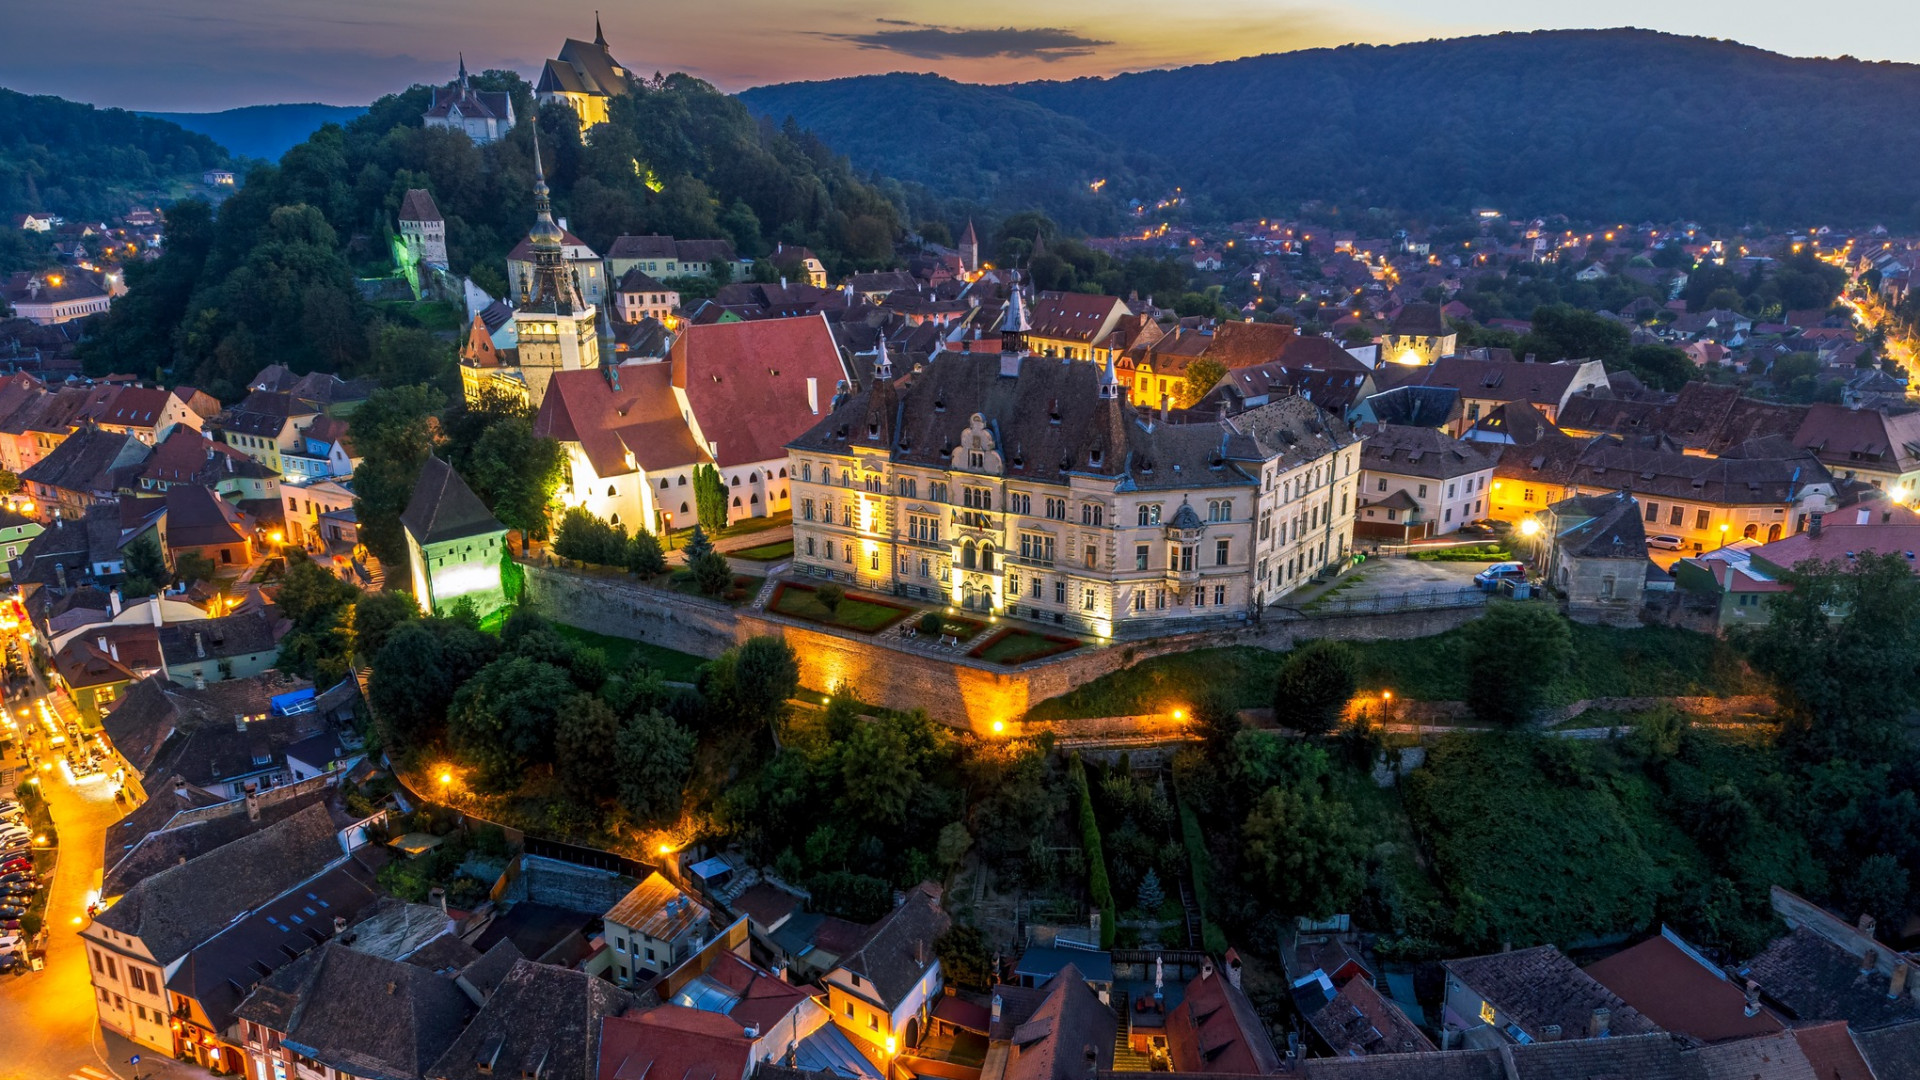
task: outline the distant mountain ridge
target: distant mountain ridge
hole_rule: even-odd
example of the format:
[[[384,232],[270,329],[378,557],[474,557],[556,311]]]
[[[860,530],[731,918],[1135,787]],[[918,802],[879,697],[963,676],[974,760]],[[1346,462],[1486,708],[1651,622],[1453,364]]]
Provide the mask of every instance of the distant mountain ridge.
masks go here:
[[[0,88],[0,227],[11,228],[11,216],[24,211],[47,211],[75,218],[107,218],[198,180],[204,169],[229,164],[229,154],[212,140],[161,120],[118,109],[101,108],[48,95],[31,96]]]
[[[1203,214],[1226,217],[1288,212],[1311,198],[1356,210],[1378,206],[1425,213],[1460,213],[1472,206],[1639,221],[1691,217],[1718,223],[1920,224],[1920,195],[1907,179],[1920,170],[1920,116],[1906,104],[1920,97],[1920,65],[1787,57],[1732,42],[1623,29],[1514,33],[1396,45],[1318,49],[1110,77],[983,87],[925,75],[898,74],[764,86],[739,94],[751,110],[780,122],[790,115],[863,167],[927,186],[933,193],[1015,209],[1039,206],[1065,218],[1122,220],[1128,197],[1154,198],[1180,186]]]
[[[211,113],[173,112],[145,112],[140,114],[169,121],[191,131],[207,135],[234,155],[276,161],[290,148],[304,141],[316,130],[328,123],[345,124],[368,112],[366,106],[337,106],[314,103],[247,106]]]

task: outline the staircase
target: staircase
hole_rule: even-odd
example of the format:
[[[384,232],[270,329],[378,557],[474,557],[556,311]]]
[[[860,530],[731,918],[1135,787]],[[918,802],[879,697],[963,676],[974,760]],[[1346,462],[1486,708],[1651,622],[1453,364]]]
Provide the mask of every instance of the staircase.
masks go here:
[[[1201,921],[1196,900],[1189,883],[1185,876],[1178,878],[1179,896],[1184,911],[1187,937],[1187,947],[1191,949],[1199,949],[1202,943]]]
[[[1131,1027],[1131,1001],[1126,993],[1117,991],[1111,996],[1112,1007],[1116,1015],[1116,1033],[1113,1051],[1112,1072],[1149,1072],[1152,1063],[1147,1055],[1133,1049],[1130,1043]]]

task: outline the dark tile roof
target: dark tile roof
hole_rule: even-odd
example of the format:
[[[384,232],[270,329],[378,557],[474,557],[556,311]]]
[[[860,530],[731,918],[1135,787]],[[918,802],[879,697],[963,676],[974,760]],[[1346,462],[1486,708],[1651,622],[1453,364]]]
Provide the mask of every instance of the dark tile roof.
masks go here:
[[[149,454],[149,448],[132,435],[97,429],[84,429],[69,436],[49,454],[21,473],[22,482],[85,494],[113,492],[120,485],[115,470],[140,463]]]
[[[520,960],[506,973],[467,1028],[424,1074],[432,1080],[477,1080],[484,1076],[514,1076],[537,1069],[543,1080],[594,1080],[603,1020],[625,1012],[634,1002],[632,995],[608,982],[585,973]]]
[[[1381,390],[1367,398],[1364,404],[1379,423],[1437,428],[1451,422],[1461,411],[1460,393],[1456,388],[1406,385]]]
[[[1557,541],[1564,554],[1579,558],[1627,559],[1642,560],[1646,558],[1645,536],[1637,501],[1624,491],[1605,495],[1579,496],[1555,503],[1550,508],[1561,524],[1561,531]]]
[[[1353,977],[1324,1006],[1306,1018],[1335,1055],[1397,1054],[1430,1052],[1435,1049],[1430,1040],[1396,1004],[1382,996],[1365,977]]]
[[[500,532],[506,530],[451,466],[437,457],[429,456],[423,465],[413,493],[400,521],[419,543],[426,544]]]
[[[140,939],[158,963],[171,964],[234,920],[316,874],[344,856],[332,820],[324,805],[305,808],[280,823],[137,882],[116,904],[102,912],[95,920],[108,928]]]
[[[313,791],[290,799],[262,803],[257,820],[241,809],[218,816],[202,816],[180,824],[172,820],[182,811],[231,802],[190,785],[178,793],[168,783],[151,792],[147,802],[108,829],[103,843],[105,875],[101,889],[102,896],[113,897],[123,894],[137,882],[178,863],[198,857],[245,836],[263,830],[311,806],[328,803],[331,791]],[[346,812],[329,807],[337,826],[348,825]]]
[[[857,950],[841,958],[839,967],[858,974],[870,981],[882,1005],[890,1012],[905,999],[935,960],[934,943],[949,928],[950,918],[940,905],[937,885],[924,883],[908,892],[905,903],[891,911]]]
[[[174,549],[189,547],[240,544],[247,539],[236,509],[208,488],[187,484],[179,484],[169,488],[164,495],[167,515],[166,537],[168,546]]]
[[[1439,306],[1431,303],[1416,302],[1407,304],[1397,313],[1390,324],[1389,333],[1398,336],[1443,336],[1449,332]]]
[[[287,620],[270,611],[256,610],[209,619],[167,624],[158,629],[162,652],[169,665],[189,664],[206,659],[220,659],[274,652],[288,625]]]
[[[1517,1080],[1503,1069],[1500,1055],[1493,1051],[1461,1051],[1379,1055],[1338,1058],[1316,1058],[1300,1063],[1299,1069],[1310,1080]]]
[[[1909,996],[1888,998],[1888,977],[1863,967],[1862,958],[1849,953],[1803,926],[1777,939],[1738,971],[1739,976],[1756,980],[1766,997],[1788,1011],[1793,1019],[1801,1022],[1844,1020],[1859,1032],[1920,1020],[1920,1006]]]
[[[234,1013],[257,980],[332,939],[338,920],[349,920],[377,898],[373,872],[358,862],[352,861],[301,883],[235,922],[191,951],[167,982],[168,990],[199,1002],[214,1030],[226,1030],[235,1018]]]
[[[1032,1013],[1005,1034],[1015,1050],[1005,1069],[1005,1080],[1065,1080],[1111,1066],[1117,1020],[1111,1008],[1103,1003],[1071,964],[1050,979]]]
[[[430,192],[425,189],[412,188],[405,191],[398,215],[398,220],[403,221],[437,222],[444,220]],[[440,90],[436,90],[436,109],[439,105]]]
[[[1683,1054],[1681,1044],[1665,1033],[1656,1032],[1599,1039],[1580,1039],[1512,1046],[1511,1053],[1517,1080],[1700,1080],[1691,1061]]]
[[[1548,1027],[1558,1025],[1562,1037],[1577,1038],[1586,1033],[1595,1009],[1611,1009],[1610,1031],[1616,1035],[1635,1035],[1660,1031],[1657,1026],[1601,984],[1585,974],[1552,945],[1545,945],[1508,952],[1446,961],[1442,967],[1537,1040],[1544,1038]]]
[[[281,1032],[287,1048],[346,1073],[369,1080],[417,1080],[458,1036],[475,1009],[451,978],[414,966],[330,941],[301,962],[275,974],[252,993],[236,1015]]]
[[[516,964],[525,959],[523,955],[511,940],[502,939],[496,942],[461,972],[460,979],[479,993],[483,1000],[490,996]]]
[[[1831,474],[1810,452],[1794,450],[1781,443],[1750,443],[1728,449],[1718,458],[1689,454],[1677,449],[1651,448],[1629,444],[1608,436],[1598,436],[1585,445],[1567,479],[1577,485],[1628,490],[1640,496],[1713,503],[1738,504],[1789,503],[1809,485],[1834,483]]]
[[[1688,1055],[1688,1061],[1695,1068],[1698,1080],[1833,1080],[1816,1074],[1793,1033],[1784,1029],[1770,1034],[1749,1036],[1700,1048]]]
[[[1505,445],[1532,446],[1548,438],[1563,434],[1536,406],[1528,402],[1510,402],[1495,407],[1473,425],[1469,436],[1488,436],[1495,442],[1506,440]]]
[[[1495,453],[1475,443],[1457,439],[1431,427],[1390,424],[1361,424],[1357,433],[1365,440],[1361,452],[1361,468],[1365,470],[1438,479],[1451,479],[1492,469],[1496,462]]]
[[[1911,1020],[1870,1031],[1856,1032],[1853,1037],[1860,1054],[1872,1068],[1874,1080],[1920,1080],[1920,1020]],[[1852,1076],[1842,1080],[1855,1080]]]
[[[191,784],[206,786],[246,776],[283,764],[286,747],[322,730],[327,722],[318,712],[272,717],[270,697],[311,686],[308,682],[272,672],[247,679],[210,682],[204,689],[180,686],[157,674],[131,686],[120,704],[103,718],[103,728],[123,757],[140,772],[151,790],[179,776]],[[235,716],[246,717],[245,731],[240,729]],[[269,764],[257,763],[264,756]]]

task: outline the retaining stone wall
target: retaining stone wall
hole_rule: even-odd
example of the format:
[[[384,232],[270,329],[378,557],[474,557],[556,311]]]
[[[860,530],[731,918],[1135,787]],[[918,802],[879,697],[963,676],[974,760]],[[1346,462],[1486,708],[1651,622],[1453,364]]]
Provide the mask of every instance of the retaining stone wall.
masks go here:
[[[526,565],[529,601],[545,616],[589,631],[636,639],[709,659],[751,636],[768,635],[784,638],[800,659],[802,687],[825,692],[849,684],[864,701],[892,709],[922,708],[942,723],[986,735],[998,721],[1011,733],[1032,705],[1153,656],[1230,645],[1247,645],[1284,651],[1298,640],[1329,638],[1355,641],[1425,637],[1455,628],[1483,613],[1484,607],[1270,619],[1258,625],[1132,641],[1101,648],[1085,648],[1013,669],[949,654],[934,655],[880,643],[859,635],[830,632],[796,620],[642,586],[628,579],[582,575],[536,565]]]

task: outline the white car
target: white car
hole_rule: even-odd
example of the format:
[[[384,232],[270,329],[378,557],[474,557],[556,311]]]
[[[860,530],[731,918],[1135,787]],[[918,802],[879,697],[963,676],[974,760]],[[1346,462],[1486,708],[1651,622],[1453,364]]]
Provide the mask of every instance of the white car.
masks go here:
[[[1651,548],[1676,551],[1683,550],[1685,546],[1683,539],[1677,536],[1665,534],[1647,536],[1646,545]]]

